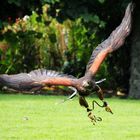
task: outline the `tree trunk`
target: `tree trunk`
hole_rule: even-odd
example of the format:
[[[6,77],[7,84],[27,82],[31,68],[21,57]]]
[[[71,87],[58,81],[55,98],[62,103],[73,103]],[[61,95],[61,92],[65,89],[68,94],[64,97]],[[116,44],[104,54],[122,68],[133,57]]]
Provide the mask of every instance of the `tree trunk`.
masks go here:
[[[130,76],[130,82],[129,97],[134,98],[140,99],[140,9],[139,11],[140,7],[140,1],[136,1],[136,6],[134,10],[135,11],[133,16],[134,22],[133,20],[132,33],[132,38],[131,55],[131,59]]]

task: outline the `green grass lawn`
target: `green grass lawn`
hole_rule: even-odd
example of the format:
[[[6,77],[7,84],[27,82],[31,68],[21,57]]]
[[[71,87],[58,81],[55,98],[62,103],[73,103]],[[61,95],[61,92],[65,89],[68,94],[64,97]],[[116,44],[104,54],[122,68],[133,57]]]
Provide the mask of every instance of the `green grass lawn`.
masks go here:
[[[106,99],[109,103],[112,108],[114,115],[109,114],[102,109],[98,107],[95,108],[96,115],[102,117],[104,121],[100,122],[99,121],[96,125],[92,125],[92,124],[87,116],[87,113],[84,108],[80,107],[77,98],[71,101],[66,102],[62,104],[56,104],[66,97],[64,96],[47,96],[35,95],[37,96],[31,95],[4,95],[0,94],[0,140],[140,140],[140,101],[138,100],[110,99]],[[92,101],[92,98],[88,98],[89,101]]]

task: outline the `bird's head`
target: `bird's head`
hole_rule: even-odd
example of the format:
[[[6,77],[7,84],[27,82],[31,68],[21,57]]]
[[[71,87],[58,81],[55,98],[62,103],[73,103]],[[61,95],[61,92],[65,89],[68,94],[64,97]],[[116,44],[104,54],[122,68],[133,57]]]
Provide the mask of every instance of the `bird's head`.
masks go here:
[[[96,85],[94,80],[88,79],[86,79],[82,81],[82,86],[86,89],[94,89]]]
[[[95,82],[92,80],[85,77],[81,77],[83,78],[80,78],[78,84],[78,88],[77,88],[81,96],[82,95],[86,95],[84,96],[88,95],[94,90],[95,86]]]
[[[82,79],[82,86],[87,89],[92,89],[90,88],[94,89],[96,85],[95,81],[95,77],[93,75],[89,70],[88,72],[86,72],[84,77]]]

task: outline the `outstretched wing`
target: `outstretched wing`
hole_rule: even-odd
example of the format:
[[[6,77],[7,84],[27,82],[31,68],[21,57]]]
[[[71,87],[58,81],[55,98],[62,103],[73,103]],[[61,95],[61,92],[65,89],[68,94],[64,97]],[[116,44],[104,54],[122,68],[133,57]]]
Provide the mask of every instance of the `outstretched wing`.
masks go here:
[[[22,90],[26,91],[33,90],[37,90],[42,88],[46,86],[53,85],[73,86],[77,80],[75,77],[60,73],[55,71],[43,69],[37,69],[39,70],[34,70],[29,73],[23,73],[12,75],[0,75],[0,83],[8,87],[18,90]]]
[[[123,45],[126,37],[130,34],[131,28],[132,13],[133,9],[133,4],[131,3],[129,3],[126,9],[124,17],[121,23],[110,35],[107,39],[96,47],[92,54],[87,66],[87,72],[89,72],[89,71],[93,74],[91,75],[95,75],[99,68],[101,64],[108,54],[114,51]]]
[[[73,82],[77,80],[78,79],[73,76],[69,75],[68,75],[58,72],[50,70],[42,69],[38,69],[40,70],[36,70],[32,71],[28,74],[31,78],[37,82],[39,82],[43,84],[44,85],[58,85],[69,86],[73,86]]]

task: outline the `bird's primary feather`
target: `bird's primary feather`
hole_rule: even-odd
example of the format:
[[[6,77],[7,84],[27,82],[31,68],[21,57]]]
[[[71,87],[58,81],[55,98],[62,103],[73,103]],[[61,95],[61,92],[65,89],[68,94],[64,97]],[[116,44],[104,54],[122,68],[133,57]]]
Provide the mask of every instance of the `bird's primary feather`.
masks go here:
[[[0,83],[8,87],[18,90],[24,90],[28,91],[29,90],[38,89],[42,88],[47,85],[57,85],[72,86],[72,81],[76,80],[76,78],[72,76],[60,73],[55,71],[43,69],[37,69],[39,70],[34,70],[28,73],[23,73],[11,75],[5,75],[7,74],[1,75],[0,76]]]
[[[101,64],[108,54],[114,51],[123,45],[126,37],[130,34],[131,27],[132,13],[133,9],[133,5],[131,2],[127,7],[125,13],[125,15],[120,25],[111,33],[109,37],[95,48],[95,50],[93,50],[91,57],[87,65],[87,72],[89,71],[94,75],[95,75],[99,68]]]

